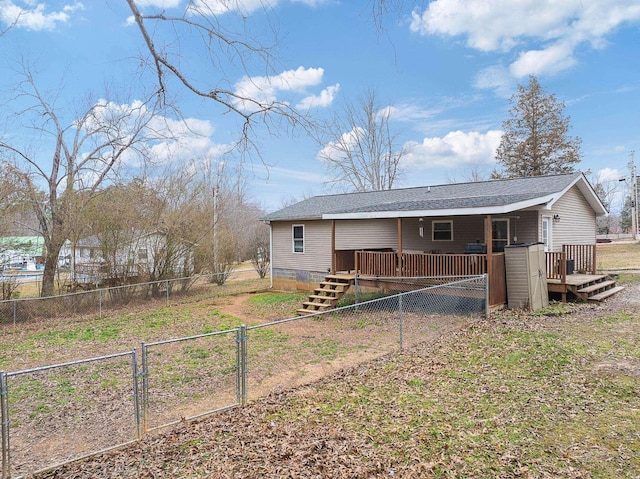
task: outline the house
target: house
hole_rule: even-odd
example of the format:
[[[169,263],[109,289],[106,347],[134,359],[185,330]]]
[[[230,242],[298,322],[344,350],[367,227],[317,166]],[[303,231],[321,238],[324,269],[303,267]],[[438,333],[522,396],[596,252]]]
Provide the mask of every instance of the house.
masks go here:
[[[608,212],[582,172],[560,175],[530,177],[312,197],[272,213],[265,218],[271,229],[271,279],[273,288],[287,290],[313,290],[327,275],[343,271],[374,276],[423,276],[489,273],[492,305],[504,303],[506,298],[504,283],[504,248],[514,243],[543,242],[548,256],[548,275],[566,280],[567,255],[575,257],[571,267],[595,274],[596,218]]]
[[[33,272],[42,271],[43,267],[45,252],[44,238],[41,236],[13,236],[0,238],[0,267],[2,270],[25,271]]]
[[[74,283],[82,285],[113,285],[136,281],[144,281],[189,276],[193,273],[194,263],[193,244],[182,240],[178,240],[161,231],[147,232],[132,230],[118,230],[81,239],[73,247],[73,263],[72,267]]]

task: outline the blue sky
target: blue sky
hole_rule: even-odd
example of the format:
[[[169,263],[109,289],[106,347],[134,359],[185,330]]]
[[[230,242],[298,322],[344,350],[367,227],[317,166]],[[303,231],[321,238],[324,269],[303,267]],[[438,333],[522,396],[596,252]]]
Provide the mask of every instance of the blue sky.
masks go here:
[[[487,176],[495,166],[492,158],[499,141],[502,121],[508,117],[509,96],[534,73],[545,90],[566,103],[565,113],[571,116],[572,134],[583,138],[581,170],[615,180],[629,174],[630,151],[636,151],[636,164],[640,162],[640,3],[636,0],[445,0],[405,2],[405,10],[385,16],[383,31],[375,30],[369,1],[343,0],[197,0],[206,3],[223,25],[244,26],[253,34],[265,33],[264,41],[272,42],[271,29],[278,35],[270,79],[266,80],[264,66],[250,62],[245,70],[228,66],[223,84],[230,89],[288,103],[305,110],[319,120],[328,120],[348,102],[355,102],[369,89],[374,89],[381,106],[392,108],[393,125],[411,150],[406,159],[406,174],[396,186],[415,186],[468,180],[473,169]],[[71,115],[89,91],[101,99],[106,88],[118,90],[129,105],[144,93],[152,77],[139,73],[139,54],[144,50],[139,32],[131,23],[126,0],[45,1],[0,0],[0,23],[2,32],[17,18],[16,26],[0,37],[0,82],[4,102],[11,98],[11,88],[21,79],[15,70],[21,58],[29,61],[40,85],[58,95],[57,104]],[[264,165],[258,160],[246,168],[250,197],[270,211],[293,198],[330,192],[324,167],[317,155],[323,146],[300,131],[293,136],[257,130]],[[216,161],[238,132],[238,121],[215,106],[181,92],[176,98],[191,128],[182,130],[183,140],[154,146],[159,158],[179,162],[181,155],[206,157]],[[182,63],[203,81],[213,77],[194,39],[183,37],[179,48]],[[139,0],[142,12],[161,11],[174,15],[184,15],[187,0]],[[1,120],[3,139],[20,144],[37,143],[31,130],[19,129],[19,122]],[[246,19],[240,24],[238,13]]]

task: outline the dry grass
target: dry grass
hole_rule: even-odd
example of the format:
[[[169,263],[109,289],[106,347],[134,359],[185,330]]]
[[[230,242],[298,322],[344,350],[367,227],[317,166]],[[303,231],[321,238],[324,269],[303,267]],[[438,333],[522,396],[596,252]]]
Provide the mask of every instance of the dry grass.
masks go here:
[[[489,477],[640,478],[640,337],[639,288],[635,286],[604,305],[564,305],[529,314],[507,311],[464,331],[443,336],[436,345],[423,345],[339,372],[310,385],[275,394],[240,409],[229,411],[145,440],[133,446],[52,471],[42,477],[107,478],[187,477],[192,478],[372,478]]]
[[[603,243],[597,245],[597,270],[602,271],[617,270],[640,269],[640,243],[634,242],[615,242],[613,243]]]

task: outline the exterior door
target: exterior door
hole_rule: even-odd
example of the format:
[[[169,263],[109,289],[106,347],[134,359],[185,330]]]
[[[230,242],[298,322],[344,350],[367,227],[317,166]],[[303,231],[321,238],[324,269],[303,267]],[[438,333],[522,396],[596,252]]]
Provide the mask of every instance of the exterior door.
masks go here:
[[[552,218],[549,216],[543,216],[542,219],[542,241],[544,244],[544,251],[548,252],[552,251]]]

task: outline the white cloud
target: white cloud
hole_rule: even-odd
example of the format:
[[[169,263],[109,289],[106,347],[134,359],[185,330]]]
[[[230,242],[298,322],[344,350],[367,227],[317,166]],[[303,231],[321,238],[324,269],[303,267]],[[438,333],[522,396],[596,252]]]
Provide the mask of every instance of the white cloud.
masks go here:
[[[486,164],[493,164],[495,152],[500,142],[502,131],[492,130],[486,133],[454,131],[443,137],[426,137],[421,143],[410,141],[405,144],[409,151],[408,155],[405,157],[406,165],[419,169],[436,167],[453,168],[465,165]]]
[[[238,12],[244,15],[247,15],[261,9],[271,9],[276,7],[282,0],[192,0],[188,8],[191,11],[196,11],[201,14],[207,15],[211,14],[215,15],[219,15],[227,13]],[[332,0],[289,0],[293,3],[301,3],[311,7],[317,7]],[[150,3],[160,3],[164,0],[145,0]],[[167,3],[172,0],[166,0]]]
[[[587,42],[594,48],[603,48],[606,44],[606,37],[623,24],[640,23],[640,3],[636,0],[561,0],[522,0],[515,2],[511,0],[435,0],[421,13],[413,11],[410,29],[424,35],[463,36],[469,47],[482,51],[519,51],[518,58],[510,67],[511,72],[517,79],[532,74],[553,74],[571,67],[577,62],[574,56],[575,49]],[[536,48],[528,47],[532,42]]]
[[[47,12],[46,4],[27,0],[20,2],[15,2],[11,0],[0,0],[0,20],[6,25],[14,25],[18,28],[22,28],[33,31],[52,30],[58,25],[68,22],[73,13],[84,8],[83,4],[79,2],[63,6],[59,11]]]
[[[521,78],[531,74],[535,75],[554,74],[571,67],[575,65],[577,61],[573,56],[573,46],[565,42],[559,42],[545,49],[539,50],[531,50],[521,53],[516,61],[511,64],[510,70],[514,77]]]
[[[349,151],[351,147],[357,144],[360,137],[366,133],[362,127],[355,127],[350,131],[342,134],[340,138],[337,142],[329,142],[321,149],[317,156],[317,158],[323,161],[330,159],[339,160],[345,157],[345,151]]]
[[[332,104],[336,94],[339,90],[340,86],[339,84],[335,84],[324,89],[317,95],[312,95],[304,98],[296,105],[296,109],[305,110],[315,107],[326,107]]]
[[[511,96],[515,82],[508,68],[499,65],[495,65],[484,69],[479,72],[475,79],[474,85],[478,88],[483,89],[491,89],[495,91],[498,96],[506,98]]]
[[[145,124],[142,132],[139,137],[142,143],[136,146],[155,164],[165,164],[171,161],[185,161],[197,158],[215,158],[221,156],[230,149],[230,145],[214,143],[213,138],[215,129],[210,121],[194,118],[186,118],[178,120],[160,115],[150,117],[151,113],[143,102],[135,100],[129,104],[119,104],[101,99],[97,101],[92,116],[82,125],[85,131],[93,132],[97,136],[103,131],[113,130],[120,136],[130,135],[141,124]],[[141,159],[136,151],[132,149],[124,154],[122,160],[124,164],[138,165]]]
[[[154,7],[164,9],[177,7],[181,4],[183,0],[137,0],[136,2],[139,7]]]
[[[598,171],[596,176],[599,183],[604,183],[613,181],[617,182],[625,176],[617,169],[605,168]]]
[[[235,84],[235,94],[241,97],[237,102],[238,106],[247,111],[252,109],[252,102],[241,100],[244,98],[252,99],[267,104],[277,101],[277,94],[281,92],[287,92],[304,93],[308,87],[320,85],[325,70],[321,68],[305,68],[301,66],[294,70],[288,70],[274,76],[259,76],[251,77],[245,76]]]

